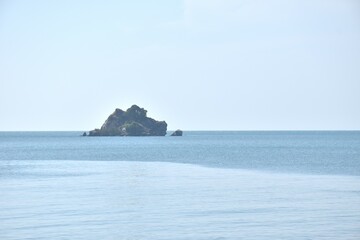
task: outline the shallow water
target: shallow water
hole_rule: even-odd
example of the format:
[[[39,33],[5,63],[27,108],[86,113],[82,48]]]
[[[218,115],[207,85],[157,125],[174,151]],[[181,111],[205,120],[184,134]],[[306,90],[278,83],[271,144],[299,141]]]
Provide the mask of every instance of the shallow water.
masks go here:
[[[305,133],[283,132],[274,133],[242,132],[222,133],[196,132],[180,138],[84,138],[69,133],[0,133],[0,239],[360,239],[360,213],[359,132],[324,133]]]

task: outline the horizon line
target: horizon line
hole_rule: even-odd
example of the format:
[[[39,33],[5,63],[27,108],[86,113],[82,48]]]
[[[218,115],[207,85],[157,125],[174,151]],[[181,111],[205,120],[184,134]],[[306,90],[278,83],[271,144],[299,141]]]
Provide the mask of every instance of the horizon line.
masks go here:
[[[231,130],[220,130],[216,129],[210,130],[196,130],[192,129],[186,130],[180,129],[184,132],[236,132],[276,132],[274,131],[280,132],[285,131],[292,132],[299,131],[308,132],[312,132],[310,131],[316,132],[345,131],[360,131],[360,129],[263,129],[243,130],[239,130],[235,129]],[[90,130],[0,130],[0,132],[88,132],[92,130]],[[167,132],[175,131],[179,129],[172,129],[171,130],[167,130]]]

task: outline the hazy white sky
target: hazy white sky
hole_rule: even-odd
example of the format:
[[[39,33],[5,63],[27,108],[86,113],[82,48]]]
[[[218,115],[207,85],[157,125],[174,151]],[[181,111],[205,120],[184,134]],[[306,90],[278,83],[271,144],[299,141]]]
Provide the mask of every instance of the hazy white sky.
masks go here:
[[[0,0],[0,130],[90,130],[101,125],[107,117],[116,107],[125,109],[136,103],[147,110],[150,117],[168,122],[168,129],[200,130],[341,129],[360,129],[360,1],[356,0],[155,0],[109,1],[73,0]]]

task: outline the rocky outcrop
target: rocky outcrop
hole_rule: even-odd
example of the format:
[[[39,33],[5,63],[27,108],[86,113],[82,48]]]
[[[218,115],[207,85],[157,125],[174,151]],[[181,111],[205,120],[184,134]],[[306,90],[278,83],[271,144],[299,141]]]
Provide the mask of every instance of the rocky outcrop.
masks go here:
[[[183,135],[183,131],[179,129],[177,130],[170,135],[172,136],[182,136]]]
[[[147,117],[147,112],[145,109],[141,108],[136,105],[134,105],[125,111],[120,109],[116,109],[114,113],[111,114],[105,122],[100,129],[96,129],[89,132],[89,136],[165,136],[167,129],[167,123],[164,121],[157,121],[151,118]]]

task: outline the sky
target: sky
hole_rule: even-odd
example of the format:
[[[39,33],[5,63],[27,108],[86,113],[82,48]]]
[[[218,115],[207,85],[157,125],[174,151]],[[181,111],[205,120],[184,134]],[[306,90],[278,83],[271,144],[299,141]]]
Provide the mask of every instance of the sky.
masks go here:
[[[360,1],[356,0],[139,0],[126,1],[106,0],[61,0],[0,0],[0,131],[48,131],[77,130],[85,131],[100,127],[109,115],[117,108],[126,109],[135,104],[148,110],[148,116],[168,123],[168,129],[199,130],[360,130]]]

